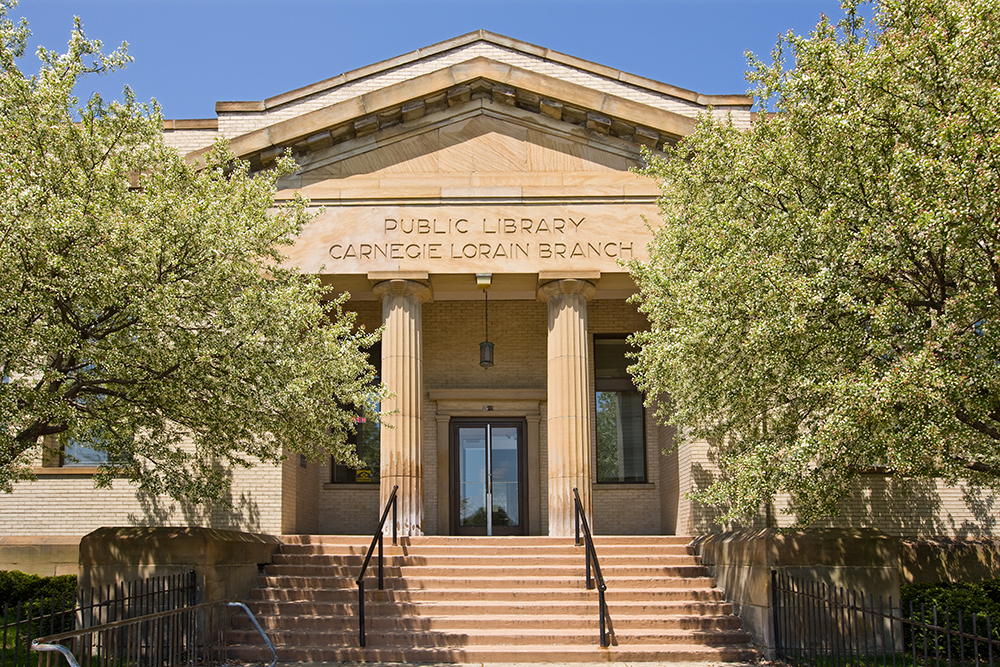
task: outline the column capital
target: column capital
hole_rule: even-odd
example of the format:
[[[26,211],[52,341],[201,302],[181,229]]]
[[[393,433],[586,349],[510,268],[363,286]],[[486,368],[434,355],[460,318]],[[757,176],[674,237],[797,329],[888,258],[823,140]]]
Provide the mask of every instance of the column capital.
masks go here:
[[[428,286],[418,282],[404,279],[392,279],[376,283],[372,289],[377,299],[381,301],[387,296],[411,296],[416,297],[420,304],[430,301],[432,297],[432,291]]]
[[[553,298],[564,295],[582,295],[587,301],[591,300],[596,290],[596,286],[592,283],[588,281],[576,279],[563,279],[545,283],[538,288],[538,296],[541,301],[547,302]]]

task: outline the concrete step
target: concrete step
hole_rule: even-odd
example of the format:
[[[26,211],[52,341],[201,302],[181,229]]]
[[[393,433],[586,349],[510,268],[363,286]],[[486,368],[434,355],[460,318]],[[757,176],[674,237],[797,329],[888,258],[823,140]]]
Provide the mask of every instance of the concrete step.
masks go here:
[[[369,628],[366,632],[366,646],[381,646],[433,647],[438,646],[460,647],[469,646],[509,646],[536,645],[546,641],[563,646],[588,646],[599,640],[599,629],[595,627],[583,632],[572,629],[559,630],[532,628],[507,629],[503,628],[477,627],[461,631],[430,630],[404,631]],[[613,634],[619,645],[644,645],[649,644],[666,645],[685,644],[721,646],[745,644],[749,639],[748,634],[740,630],[730,631],[723,630],[709,631],[654,629],[624,631],[616,628]],[[359,640],[358,630],[324,631],[313,629],[281,629],[267,633],[273,644],[287,646],[315,645],[324,643],[347,646]],[[231,631],[231,642],[251,644],[260,636],[254,629]]]
[[[654,617],[617,614],[612,618],[613,627],[620,633],[639,629],[682,630],[690,631],[735,630],[740,629],[740,619],[733,615],[702,615]],[[597,630],[599,624],[595,607],[590,615],[576,614],[491,614],[486,621],[493,627],[511,629],[529,628],[534,629],[575,629],[587,631]],[[484,620],[480,615],[436,615],[432,617],[396,616],[371,616],[366,613],[366,627],[370,629],[397,630],[470,630],[482,627]],[[358,630],[358,618],[355,614],[327,616],[286,615],[259,614],[255,617],[265,630],[305,629]],[[248,616],[234,617],[234,628],[249,630],[253,628]]]
[[[500,572],[494,574],[482,573],[475,577],[467,576],[457,573],[453,576],[425,576],[413,575],[408,567],[405,577],[385,575],[383,580],[385,589],[425,589],[448,588],[476,589],[489,588],[511,588],[515,589],[544,587],[549,588],[579,588],[585,585],[585,574],[582,568],[580,572],[556,575],[540,574],[532,578],[525,573],[510,575]],[[340,590],[357,588],[356,578],[347,576],[259,576],[258,586],[262,588],[319,589],[331,589]],[[605,573],[605,580],[608,586],[614,584],[614,588],[640,588],[647,589],[651,586],[658,588],[712,588],[715,580],[710,577],[631,577]],[[377,572],[369,572],[365,579],[366,591],[378,589]]]
[[[552,559],[573,558],[583,559],[585,555],[584,547],[570,544],[550,547],[536,547],[528,545],[494,546],[490,545],[474,546],[461,546],[437,545],[426,547],[393,547],[385,544],[383,551],[385,556],[402,556],[420,558],[433,558],[438,556],[487,557],[492,556],[510,559],[525,556],[539,557]],[[690,547],[678,545],[667,545],[644,548],[639,545],[594,545],[599,557],[626,556],[651,558],[672,557],[683,557],[694,558],[695,554]],[[362,559],[368,552],[368,545],[290,545],[282,549],[282,554],[290,556],[356,556]],[[377,557],[377,549],[372,555]]]
[[[750,646],[740,645],[719,647],[689,644],[659,645],[623,645],[601,648],[596,641],[593,646],[569,646],[552,644],[513,646],[447,647],[423,648],[369,645],[365,647],[338,647],[327,645],[284,647],[278,648],[279,662],[348,662],[453,663],[604,662],[747,662],[758,658],[759,654]],[[229,648],[229,655],[232,659],[247,661],[268,661],[271,655],[264,649],[250,645],[238,645]]]
[[[280,661],[338,662],[351,661],[460,663],[465,662],[622,662],[743,661],[758,657],[739,621],[690,546],[691,538],[667,536],[602,536],[594,540],[608,587],[607,599],[614,646],[599,648],[598,592],[585,589],[584,549],[566,538],[532,537],[467,538],[463,537],[403,537],[395,548],[385,541],[385,590],[377,590],[377,564],[370,562],[365,579],[366,649],[359,646],[358,588],[355,579],[372,540],[368,536],[283,536],[284,546],[260,578],[249,605],[277,647]],[[256,631],[247,620],[237,617],[228,638],[234,645],[229,657],[239,660],[265,660]]]
[[[400,546],[465,545],[486,544],[490,546],[509,545],[557,546],[575,543],[573,537],[525,536],[415,536],[397,538]],[[659,545],[690,545],[694,538],[689,536],[642,535],[594,535],[595,545],[618,544],[650,546]],[[372,542],[372,535],[282,535],[280,538],[285,546],[317,544],[326,545],[363,545],[366,549]],[[385,547],[391,545],[391,536],[385,536],[384,541]]]
[[[398,567],[500,567],[512,565],[548,567],[582,567],[586,560],[582,551],[564,556],[529,554],[515,556],[511,555],[481,554],[474,555],[444,554],[433,556],[407,556],[396,554],[384,554],[383,566]],[[657,556],[646,554],[625,555],[615,554],[597,554],[602,569],[620,566],[647,566],[652,563],[664,566],[700,566],[700,559],[693,556]],[[363,555],[309,554],[279,554],[274,557],[273,565],[328,566],[343,566],[360,568],[364,560]],[[377,557],[372,557],[369,567],[377,566]]]
[[[416,617],[430,617],[458,615],[516,615],[575,614],[596,617],[598,604],[595,596],[592,600],[565,601],[561,602],[536,601],[484,600],[471,605],[464,601],[387,602],[371,599],[365,600],[366,619],[378,616],[391,617],[405,616]],[[721,601],[699,601],[683,600],[648,602],[618,602],[608,599],[609,612],[613,619],[628,616],[649,616],[653,617],[732,614],[731,604]],[[357,615],[357,594],[352,600],[344,602],[252,600],[247,603],[255,615],[276,614],[318,616]]]
[[[577,589],[534,586],[530,588],[488,588],[459,590],[438,587],[423,589],[408,588],[402,589],[366,590],[366,600],[377,600],[383,602],[418,602],[460,600],[466,603],[503,600],[530,602],[536,601],[555,602],[598,600],[597,590],[586,590],[581,583]],[[721,591],[711,588],[648,588],[641,589],[620,588],[606,593],[608,603],[630,601],[678,601],[682,600],[701,601],[722,601]],[[338,602],[357,600],[357,589],[317,589],[259,588],[251,591],[251,600]]]

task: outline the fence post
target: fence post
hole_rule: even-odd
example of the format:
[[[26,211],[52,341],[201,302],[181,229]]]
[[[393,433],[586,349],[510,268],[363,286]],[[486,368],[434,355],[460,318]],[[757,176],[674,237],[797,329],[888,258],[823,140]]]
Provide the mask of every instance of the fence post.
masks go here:
[[[772,627],[773,633],[774,650],[776,659],[781,657],[781,645],[779,625],[779,607],[777,585],[777,570],[771,569],[771,584]]]

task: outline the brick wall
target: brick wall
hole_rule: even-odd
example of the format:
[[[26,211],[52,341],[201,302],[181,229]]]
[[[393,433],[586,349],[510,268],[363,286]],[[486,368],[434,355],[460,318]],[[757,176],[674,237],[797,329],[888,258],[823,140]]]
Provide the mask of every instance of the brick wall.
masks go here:
[[[940,479],[909,481],[885,475],[864,475],[854,486],[851,496],[840,503],[838,516],[815,523],[812,528],[875,528],[891,536],[979,538],[1000,537],[1000,494],[961,485],[950,485]],[[792,527],[798,516],[783,511],[789,506],[789,497],[780,495],[775,499],[770,518],[763,510],[753,519],[725,525],[717,521],[723,510],[684,499],[683,494],[696,489],[705,488],[719,471],[709,459],[707,442],[683,444],[678,453],[681,491],[678,534],[699,534],[741,528]]]
[[[134,487],[123,480],[118,480],[108,489],[95,489],[91,476],[72,472],[40,475],[38,481],[17,483],[11,494],[0,494],[0,535],[83,535],[104,526],[190,525],[278,534],[281,530],[281,470],[273,466],[258,466],[249,470],[237,469],[233,471],[232,488],[227,499],[230,505],[200,506],[177,502],[165,497],[137,497]]]
[[[164,143],[168,146],[175,148],[183,155],[195,150],[201,149],[212,145],[216,139],[221,136],[217,130],[211,129],[187,129],[183,130],[164,130],[163,135]]]

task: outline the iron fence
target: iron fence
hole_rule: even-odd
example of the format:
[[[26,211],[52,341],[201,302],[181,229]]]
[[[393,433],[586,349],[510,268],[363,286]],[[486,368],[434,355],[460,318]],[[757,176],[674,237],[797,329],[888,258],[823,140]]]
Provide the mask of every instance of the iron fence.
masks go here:
[[[30,599],[4,605],[0,628],[0,667],[39,667],[45,663],[46,657],[31,653],[30,646],[35,638],[45,635],[53,635],[192,606],[196,603],[196,587],[195,574],[193,570],[186,573],[152,578],[98,587],[68,595]]]
[[[796,578],[771,571],[773,625],[776,657],[792,664],[816,667],[881,667],[889,665],[903,667],[996,667],[1000,659],[1000,639],[989,616],[982,614],[968,616],[935,607],[928,609],[925,605],[901,607],[899,601]]]

